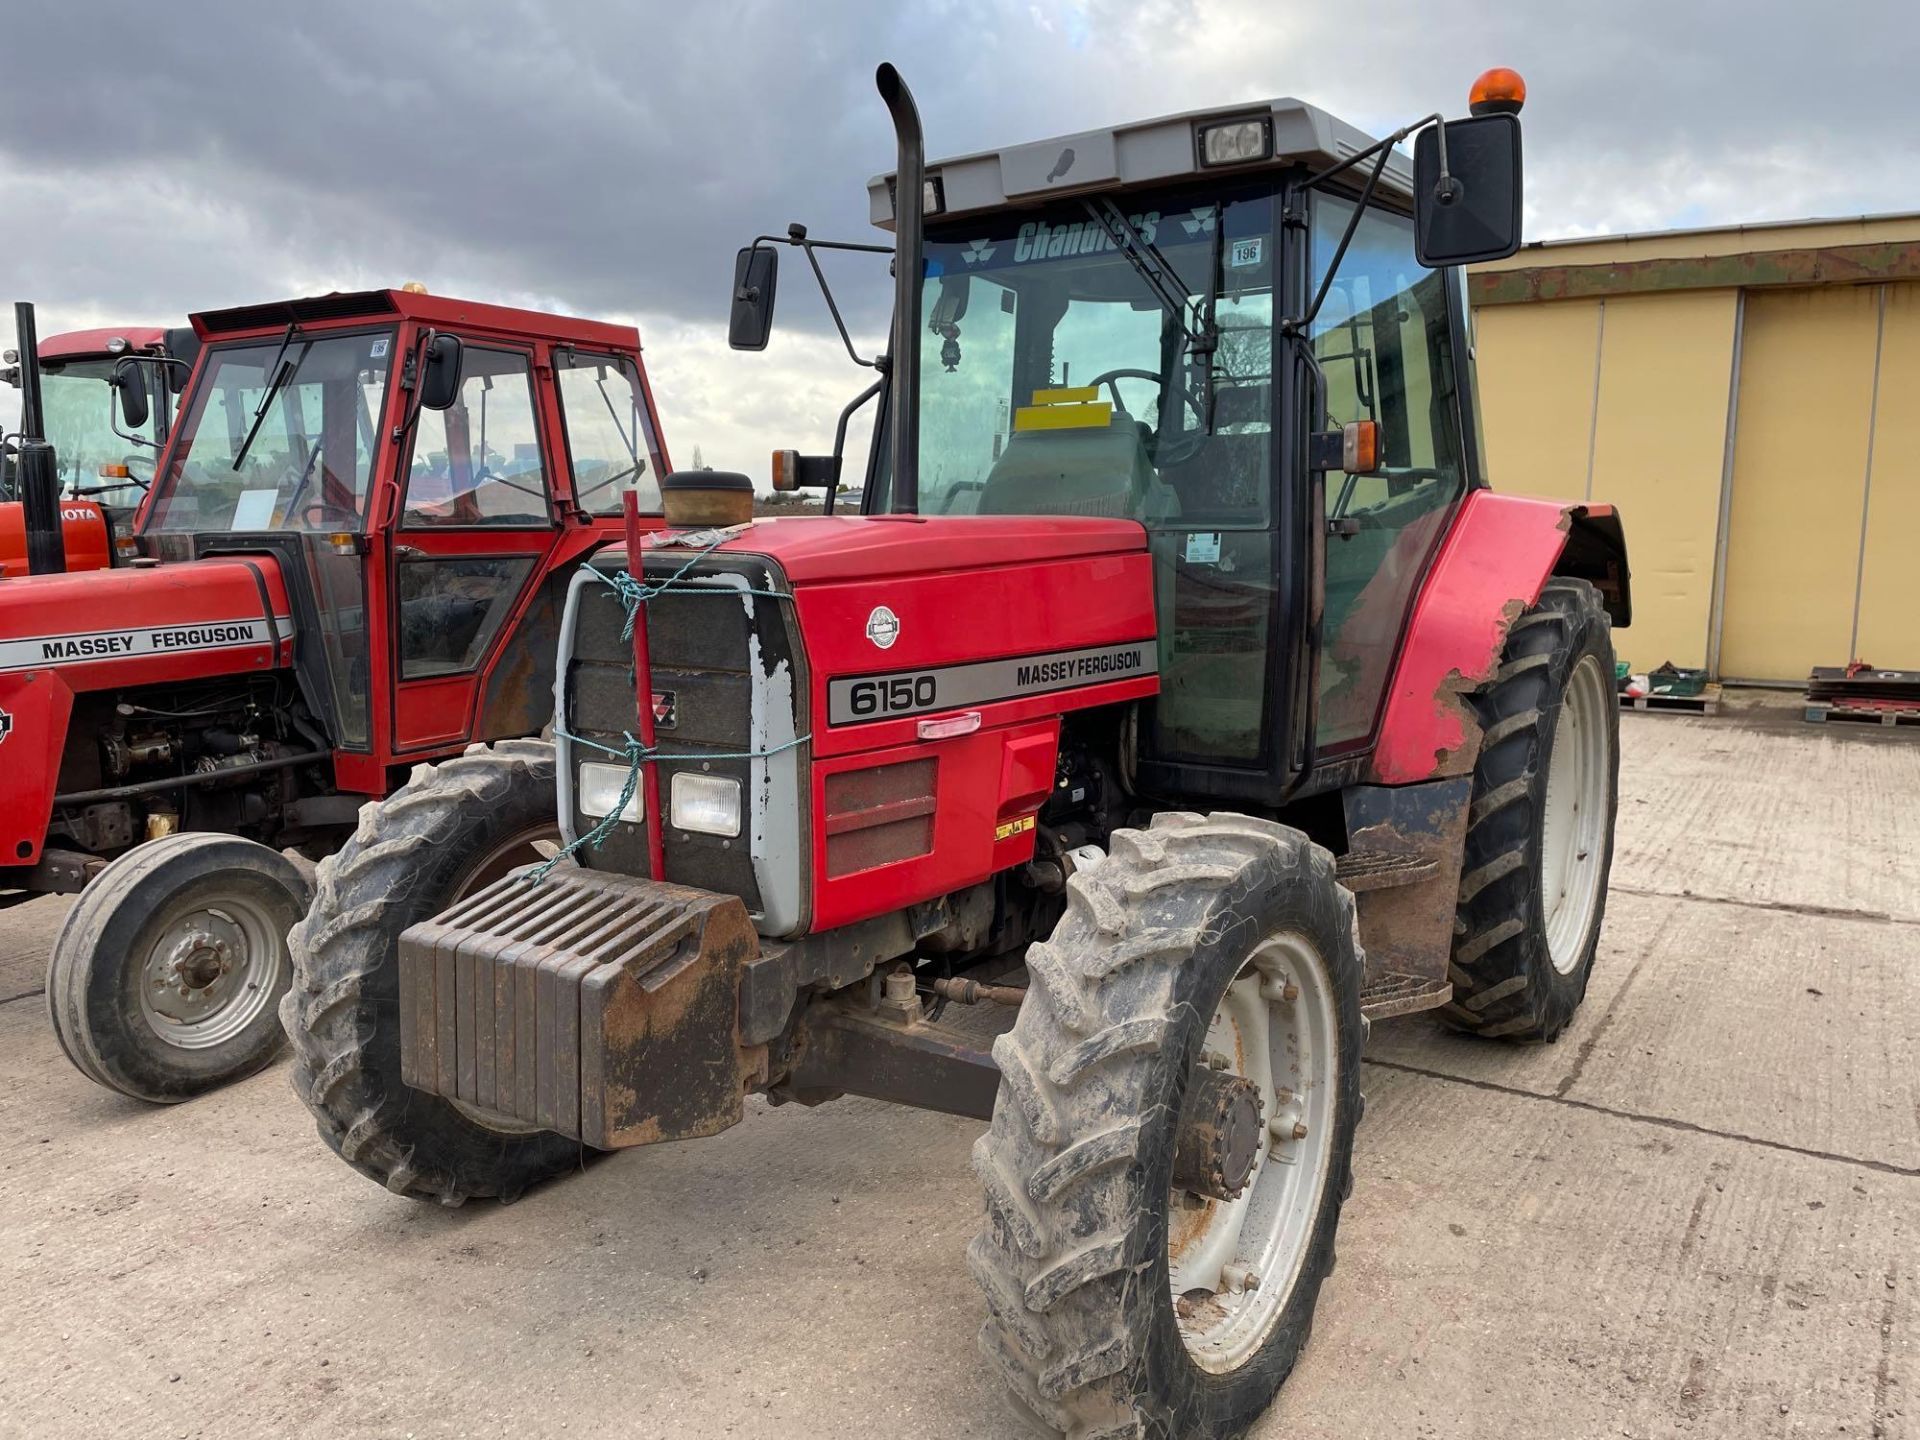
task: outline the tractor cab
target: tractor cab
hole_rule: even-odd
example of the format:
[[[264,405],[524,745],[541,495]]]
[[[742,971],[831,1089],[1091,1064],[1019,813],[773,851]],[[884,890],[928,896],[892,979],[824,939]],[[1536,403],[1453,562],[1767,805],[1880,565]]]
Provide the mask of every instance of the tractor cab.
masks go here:
[[[382,794],[391,768],[422,749],[539,729],[548,701],[545,671],[557,635],[558,597],[547,577],[613,536],[626,494],[654,512],[665,461],[633,329],[397,290],[323,297],[195,315],[193,325],[205,348],[140,518],[136,546],[152,562],[247,554],[272,556],[287,587],[297,677],[348,787]]]
[[[1493,113],[1448,124],[1448,182],[1459,194],[1445,213],[1401,153],[1299,100],[1283,99],[1066,136],[930,164],[924,170],[916,408],[905,466],[889,414],[874,448],[867,507],[876,514],[1105,516],[1132,519],[1148,529],[1155,571],[1162,690],[1142,733],[1142,779],[1159,789],[1273,803],[1297,792],[1306,771],[1366,749],[1375,734],[1395,649],[1418,585],[1454,510],[1481,478],[1462,272],[1448,265],[1518,243],[1518,123]],[[893,176],[869,185],[874,221],[896,229]],[[1421,131],[1437,163],[1438,123]],[[1341,447],[1350,425],[1361,446]]]

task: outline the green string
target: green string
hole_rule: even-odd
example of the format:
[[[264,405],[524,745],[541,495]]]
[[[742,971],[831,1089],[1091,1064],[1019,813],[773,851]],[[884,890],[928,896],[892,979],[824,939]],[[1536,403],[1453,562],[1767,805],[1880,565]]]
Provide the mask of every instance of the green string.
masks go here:
[[[583,745],[627,762],[628,771],[619,800],[596,826],[567,845],[527,876],[533,883],[543,879],[556,866],[584,847],[598,851],[617,825],[638,788],[642,766],[662,758],[658,747],[648,747],[629,732],[623,732],[623,744],[617,748],[571,732],[556,722],[555,735],[574,744]],[[649,582],[635,577],[625,568],[608,575],[590,563],[584,568],[616,591],[627,614],[621,638],[631,641],[640,607],[661,594],[758,595],[790,601],[793,596],[779,592],[680,583],[695,564],[731,537],[723,534],[696,552],[665,580]],[[708,761],[766,759],[809,742],[810,733],[767,749],[714,754],[699,752],[671,758]]]

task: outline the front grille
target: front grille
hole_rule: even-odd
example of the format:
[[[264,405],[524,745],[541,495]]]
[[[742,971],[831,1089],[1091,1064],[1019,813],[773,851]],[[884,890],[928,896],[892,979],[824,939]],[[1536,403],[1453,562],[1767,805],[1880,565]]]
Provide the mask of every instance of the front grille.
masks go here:
[[[679,582],[701,584],[709,593],[662,593],[647,603],[656,735],[667,881],[740,896],[768,934],[784,934],[802,926],[804,838],[800,822],[805,770],[804,746],[767,759],[746,758],[805,733],[800,652],[786,601],[740,593],[740,585],[763,592],[785,586],[767,561],[754,556],[713,556]],[[622,635],[627,614],[612,586],[584,575],[570,590],[564,730],[618,752],[627,733],[639,734],[631,643]],[[677,831],[668,823],[672,777],[682,769],[736,780],[743,796],[743,833],[736,838]],[[623,822],[613,828],[598,851],[582,857],[594,868],[634,875],[646,874],[644,825]],[[649,556],[649,578],[662,578],[686,564],[685,554],[667,551]],[[571,767],[583,760],[618,761],[588,746],[572,745],[561,739],[562,757]],[[570,817],[574,835],[593,828],[599,820],[577,813]],[[595,562],[606,573],[622,567],[619,551]]]

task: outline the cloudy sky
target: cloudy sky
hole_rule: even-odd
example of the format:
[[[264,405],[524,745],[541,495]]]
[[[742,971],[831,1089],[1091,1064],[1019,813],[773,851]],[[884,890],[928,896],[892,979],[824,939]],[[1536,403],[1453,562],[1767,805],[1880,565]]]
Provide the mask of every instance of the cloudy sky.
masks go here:
[[[0,211],[14,296],[38,301],[42,334],[91,324],[176,323],[187,310],[420,279],[434,291],[638,321],[674,456],[763,475],[773,445],[825,449],[838,408],[863,382],[823,332],[827,319],[801,269],[789,271],[776,340],[763,355],[731,355],[721,333],[733,251],[756,233],[804,219],[817,235],[867,239],[864,180],[891,164],[890,130],[871,81],[878,60],[896,62],[918,96],[933,157],[1196,107],[1294,93],[1377,133],[1436,108],[1457,114],[1479,69],[1509,63],[1528,77],[1528,237],[1920,208],[1920,13],[1909,0],[1676,0],[1456,0],[1446,7],[1407,0],[673,0],[388,0],[297,6],[200,0],[185,6],[9,5],[0,107]],[[840,289],[868,346],[879,338],[887,289],[881,264],[845,260]]]

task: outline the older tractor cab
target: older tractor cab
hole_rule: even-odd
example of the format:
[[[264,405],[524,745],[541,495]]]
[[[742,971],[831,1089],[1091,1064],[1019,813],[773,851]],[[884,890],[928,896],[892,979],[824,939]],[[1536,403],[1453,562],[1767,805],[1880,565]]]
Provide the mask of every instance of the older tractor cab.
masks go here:
[[[1520,239],[1518,76],[1488,76],[1466,121],[1431,117],[1378,142],[1295,99],[1226,107],[924,164],[916,109],[892,67],[881,68],[900,164],[870,187],[874,220],[894,230],[894,321],[862,514],[750,522],[683,516],[670,478],[664,531],[596,554],[571,582],[557,670],[556,754],[471,755],[415,777],[322,870],[318,900],[293,936],[297,979],[282,1008],[298,1052],[294,1082],[342,1158],[394,1191],[442,1201],[513,1193],[600,1150],[712,1134],[738,1121],[746,1093],[809,1104],[858,1093],[990,1121],[973,1155],[988,1213],[967,1258],[985,1293],[984,1352],[1029,1424],[1062,1436],[1234,1436],[1265,1408],[1304,1345],[1349,1185],[1366,1019],[1432,1007],[1477,1034],[1551,1040],[1580,1004],[1601,926],[1616,796],[1610,624],[1627,621],[1626,551],[1610,510],[1492,494],[1482,478],[1468,315],[1458,265],[1512,252]],[[568,851],[440,908],[447,876],[557,808]],[[819,248],[800,226],[738,257],[732,325],[742,347],[765,343],[781,245]],[[989,1052],[940,1012],[975,1002],[1018,1007]],[[776,457],[781,483],[836,485],[840,455]]]
[[[417,762],[458,754],[471,743],[537,735],[548,722],[565,585],[580,560],[619,536],[624,500],[655,511],[665,458],[633,328],[394,290],[307,298],[193,316],[202,349],[120,564],[83,573],[44,573],[0,582],[0,905],[48,891],[85,891],[54,946],[47,991],[57,1034],[78,1067],[103,1084],[149,1100],[176,1100],[264,1064],[282,1040],[274,1008],[291,972],[283,937],[308,900],[310,864],[347,835],[363,802],[393,791]],[[118,428],[138,429],[146,397],[121,384]],[[493,873],[480,856],[448,895]]]

